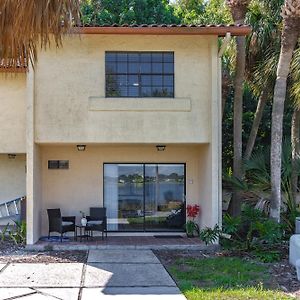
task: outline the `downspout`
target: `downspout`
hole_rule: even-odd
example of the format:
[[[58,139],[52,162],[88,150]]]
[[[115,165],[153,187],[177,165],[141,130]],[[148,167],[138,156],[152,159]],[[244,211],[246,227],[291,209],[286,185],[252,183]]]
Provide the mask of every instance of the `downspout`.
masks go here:
[[[222,200],[223,195],[222,190],[222,115],[221,108],[219,112],[219,131],[218,129],[219,134],[218,138],[219,144],[219,166],[220,166],[218,174],[219,178],[218,177],[219,187],[219,199],[218,203],[219,221],[219,226],[223,227],[222,226]],[[222,63],[221,58],[223,55],[231,39],[231,33],[229,32],[228,31],[223,39],[223,42],[219,50],[218,55],[218,59],[219,71],[218,69],[219,77],[218,75],[219,80],[218,84],[219,88],[219,107],[220,109],[222,105]]]

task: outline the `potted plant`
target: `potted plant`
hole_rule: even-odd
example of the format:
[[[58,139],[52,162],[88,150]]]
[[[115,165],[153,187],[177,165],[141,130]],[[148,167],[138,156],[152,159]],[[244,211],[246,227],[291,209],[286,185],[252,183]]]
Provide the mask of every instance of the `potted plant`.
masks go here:
[[[199,227],[197,223],[195,223],[195,218],[199,215],[200,211],[200,206],[196,204],[194,205],[187,205],[186,209],[187,211],[187,216],[189,219],[186,223],[186,233],[188,237],[192,237],[196,236],[193,234],[199,235]]]
[[[81,215],[82,215],[81,220],[81,224],[82,226],[86,226],[87,224],[87,220],[84,212],[82,211],[80,211]]]

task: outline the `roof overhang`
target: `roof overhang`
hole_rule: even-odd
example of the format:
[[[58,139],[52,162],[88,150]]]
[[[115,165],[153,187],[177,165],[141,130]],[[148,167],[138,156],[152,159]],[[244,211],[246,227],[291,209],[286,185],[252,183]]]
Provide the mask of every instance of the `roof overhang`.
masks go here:
[[[200,25],[182,26],[178,25],[172,26],[159,26],[155,27],[149,26],[141,26],[108,26],[86,27],[78,27],[74,28],[73,32],[81,34],[113,34],[136,35],[214,35],[222,37],[229,33],[233,36],[245,36],[251,33],[251,27],[246,25]]]

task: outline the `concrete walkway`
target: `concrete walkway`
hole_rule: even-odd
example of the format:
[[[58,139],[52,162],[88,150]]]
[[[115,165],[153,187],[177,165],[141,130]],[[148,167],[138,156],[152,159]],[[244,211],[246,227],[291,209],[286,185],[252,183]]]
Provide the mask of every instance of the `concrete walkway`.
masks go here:
[[[0,264],[0,300],[15,299],[33,300],[37,299],[46,300],[56,299],[69,300],[111,299],[120,300],[130,299],[177,300],[183,300],[187,299],[181,293],[173,280],[156,257],[151,250],[91,250],[86,264],[80,263],[51,263],[47,264],[37,263],[28,263]]]

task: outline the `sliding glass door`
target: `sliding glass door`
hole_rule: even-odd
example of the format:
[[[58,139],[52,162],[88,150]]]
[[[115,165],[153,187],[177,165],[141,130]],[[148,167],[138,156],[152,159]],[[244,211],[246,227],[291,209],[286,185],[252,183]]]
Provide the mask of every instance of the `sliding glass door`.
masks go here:
[[[185,164],[104,164],[104,205],[107,209],[108,223],[108,230],[115,231],[182,231],[185,223]]]

